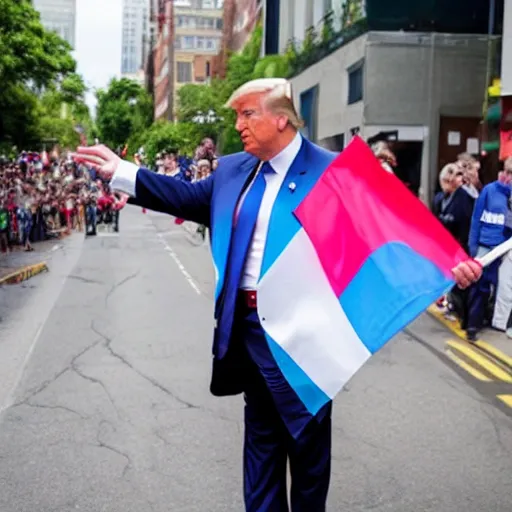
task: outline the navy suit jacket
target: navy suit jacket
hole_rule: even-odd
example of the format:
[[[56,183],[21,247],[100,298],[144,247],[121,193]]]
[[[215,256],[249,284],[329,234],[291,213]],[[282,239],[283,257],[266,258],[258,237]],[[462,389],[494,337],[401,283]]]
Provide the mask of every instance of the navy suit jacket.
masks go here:
[[[215,304],[215,317],[224,314],[235,315],[235,311],[222,311],[220,298],[224,283],[235,210],[243,191],[248,184],[258,164],[258,159],[246,153],[238,153],[220,158],[217,169],[207,179],[193,183],[184,182],[171,177],[156,174],[144,169],[139,169],[136,180],[135,197],[130,202],[152,210],[165,213],[210,227],[210,239],[216,277]],[[293,212],[311,189],[324,171],[337,155],[303,139],[300,150],[288,171],[278,194],[272,210],[262,264],[262,276],[272,265],[301,227]],[[273,356],[286,379],[297,392],[310,414],[314,415],[331,399],[310,380],[290,358],[284,358],[278,344],[265,333]],[[211,390],[214,395],[238,394],[243,391],[243,379],[245,370],[241,354],[231,348],[222,360],[217,357],[215,349],[220,340],[215,339]],[[291,342],[315,335],[307,325],[303,330],[299,325],[292,335],[297,337],[287,341]],[[221,341],[229,344],[230,339]],[[216,329],[214,336],[219,336]]]

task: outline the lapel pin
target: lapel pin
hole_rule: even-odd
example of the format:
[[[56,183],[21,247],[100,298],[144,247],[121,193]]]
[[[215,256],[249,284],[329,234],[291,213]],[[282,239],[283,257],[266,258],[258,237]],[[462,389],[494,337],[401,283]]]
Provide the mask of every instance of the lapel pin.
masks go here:
[[[292,181],[289,185],[289,188],[291,192],[294,192],[296,188],[296,184],[293,182]]]

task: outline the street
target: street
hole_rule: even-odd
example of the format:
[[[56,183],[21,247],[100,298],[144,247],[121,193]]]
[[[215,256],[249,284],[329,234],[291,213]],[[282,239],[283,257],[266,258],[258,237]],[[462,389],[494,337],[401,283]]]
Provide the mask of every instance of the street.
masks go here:
[[[121,215],[120,235],[107,233],[85,240],[80,233],[66,239],[48,262],[49,270],[24,284],[1,288],[0,355],[0,512],[64,512],[77,510],[91,512],[239,512],[243,510],[241,477],[243,432],[242,397],[217,399],[210,395],[213,271],[207,245],[201,244],[169,217],[127,206]],[[445,356],[446,330],[427,315],[421,317],[403,333],[397,336],[358,373],[334,402],[333,462],[328,511],[510,512],[512,499],[512,413],[495,398],[496,392],[476,383]]]

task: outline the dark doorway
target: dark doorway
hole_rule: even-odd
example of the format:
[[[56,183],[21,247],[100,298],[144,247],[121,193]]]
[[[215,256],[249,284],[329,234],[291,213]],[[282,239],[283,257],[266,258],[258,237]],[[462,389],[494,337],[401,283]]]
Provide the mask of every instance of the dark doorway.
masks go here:
[[[421,167],[423,147],[423,142],[413,141],[397,141],[390,143],[390,147],[396,157],[397,162],[397,166],[394,170],[396,176],[418,197],[419,191],[421,180]]]

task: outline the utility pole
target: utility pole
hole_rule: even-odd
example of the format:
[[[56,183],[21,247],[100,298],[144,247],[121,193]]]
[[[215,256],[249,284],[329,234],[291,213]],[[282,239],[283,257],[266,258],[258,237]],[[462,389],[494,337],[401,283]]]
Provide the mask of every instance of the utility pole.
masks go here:
[[[169,94],[168,95],[168,119],[170,122],[174,122],[174,115],[175,69],[175,31],[174,8],[174,0],[169,0],[169,13],[168,26],[169,30],[168,49],[168,78],[169,82],[168,87]]]

